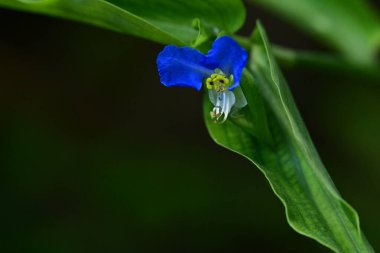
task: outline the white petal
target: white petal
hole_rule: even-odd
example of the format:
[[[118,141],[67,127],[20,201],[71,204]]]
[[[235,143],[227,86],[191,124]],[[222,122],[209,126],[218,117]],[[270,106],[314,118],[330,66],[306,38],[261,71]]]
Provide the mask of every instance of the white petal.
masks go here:
[[[217,92],[213,90],[209,90],[209,97],[214,106],[213,110],[211,112],[211,117],[218,123],[223,123],[227,118],[231,110],[235,103],[235,96],[233,92],[231,91],[221,92]],[[220,122],[220,119],[223,115],[223,118]]]
[[[223,93],[224,97],[224,103],[222,107],[222,111],[224,115],[223,123],[226,120],[230,112],[232,107],[234,106],[235,102],[235,96],[233,92],[231,91],[227,91]]]
[[[240,86],[237,86],[233,91],[236,98],[235,108],[236,107],[238,109],[245,107],[247,105],[247,101],[243,92]]]

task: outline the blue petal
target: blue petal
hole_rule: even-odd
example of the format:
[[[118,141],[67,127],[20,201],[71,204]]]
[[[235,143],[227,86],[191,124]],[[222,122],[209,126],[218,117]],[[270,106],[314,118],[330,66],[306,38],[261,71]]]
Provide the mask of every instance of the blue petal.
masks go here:
[[[222,36],[214,41],[212,48],[207,55],[207,66],[212,69],[218,68],[222,70],[228,76],[232,74],[234,77],[234,83],[229,90],[233,90],[234,88],[238,86],[241,78],[242,72],[247,62],[248,56],[246,51],[235,41],[231,38],[227,36]]]
[[[206,56],[202,54],[196,50],[189,47],[181,47],[181,48],[171,45],[164,47],[162,52],[158,55],[157,60],[157,65],[161,83],[169,87],[175,86],[186,87],[192,87],[200,91],[203,79],[210,76],[214,71],[205,67]]]

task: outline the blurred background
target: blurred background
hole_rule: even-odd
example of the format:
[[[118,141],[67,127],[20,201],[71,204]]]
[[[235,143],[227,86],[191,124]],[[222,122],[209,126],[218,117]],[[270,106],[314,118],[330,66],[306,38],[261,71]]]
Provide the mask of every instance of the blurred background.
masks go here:
[[[167,88],[159,83],[154,59],[163,46],[145,40],[77,23],[0,9],[1,32],[0,37],[0,193],[1,199],[0,252],[74,253],[79,252],[165,252],[169,253],[228,252],[292,253],[329,251],[310,239],[298,235],[287,225],[283,207],[273,193],[263,175],[246,160],[216,145],[209,137],[203,122],[201,94],[191,89]],[[325,164],[342,195],[359,212],[363,229],[375,249],[380,250],[380,184],[380,85],[363,80],[319,72],[292,70],[285,70],[285,74],[307,126]],[[327,50],[268,12],[248,5],[248,25],[240,32],[246,36],[250,33],[257,17],[263,21],[272,42],[291,47],[312,50]]]

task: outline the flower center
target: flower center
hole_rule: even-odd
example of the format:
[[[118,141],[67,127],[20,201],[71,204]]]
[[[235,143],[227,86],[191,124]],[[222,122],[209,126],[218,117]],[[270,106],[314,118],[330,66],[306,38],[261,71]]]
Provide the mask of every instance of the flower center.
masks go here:
[[[230,80],[223,74],[215,73],[210,76],[210,77],[206,79],[206,83],[207,89],[211,90],[213,89],[217,92],[223,92],[227,91],[230,83],[231,83]]]
[[[211,101],[214,106],[210,114],[212,120],[216,123],[222,123],[226,120],[228,115],[235,103],[235,97],[232,91],[228,90],[230,86],[233,85],[234,81],[233,74],[228,77],[224,74],[222,70],[218,69],[215,69],[213,74],[210,75],[205,81],[206,86],[209,91],[209,97]]]

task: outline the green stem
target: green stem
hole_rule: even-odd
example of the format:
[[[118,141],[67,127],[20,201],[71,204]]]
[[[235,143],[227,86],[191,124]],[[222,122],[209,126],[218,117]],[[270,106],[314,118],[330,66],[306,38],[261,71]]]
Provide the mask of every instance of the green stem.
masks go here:
[[[272,45],[273,53],[281,67],[292,69],[300,69],[316,71],[333,74],[338,72],[345,75],[350,76],[367,79],[369,81],[375,82],[380,80],[380,66],[366,65],[362,65],[351,62],[341,57],[325,53],[291,49],[276,45]],[[234,39],[245,48],[249,50],[253,44],[248,38],[242,36],[234,35]]]

